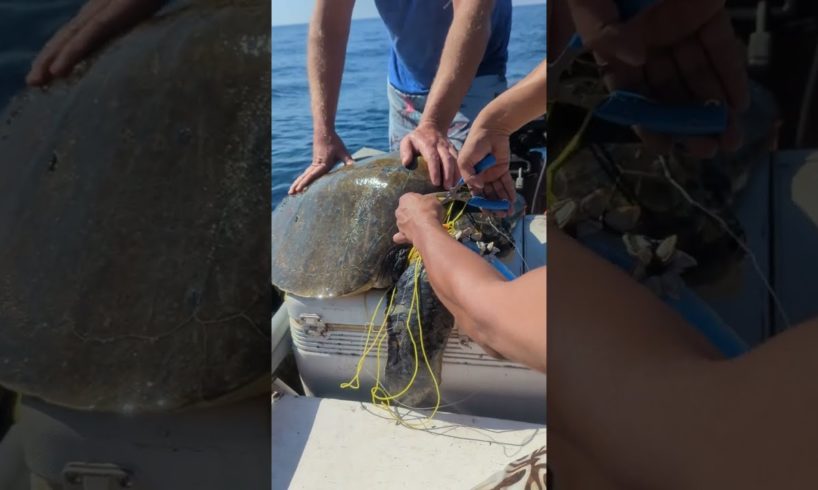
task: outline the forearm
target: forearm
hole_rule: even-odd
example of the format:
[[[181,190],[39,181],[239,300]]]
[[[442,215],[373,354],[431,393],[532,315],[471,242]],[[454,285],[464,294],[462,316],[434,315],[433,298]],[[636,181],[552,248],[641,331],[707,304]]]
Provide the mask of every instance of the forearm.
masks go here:
[[[517,130],[527,123],[546,113],[547,109],[547,61],[545,60],[522,80],[492,101],[478,116],[476,124],[488,129],[495,129],[510,134]]]
[[[729,415],[724,412],[723,394],[730,388],[724,377],[724,363],[706,341],[674,311],[625,273],[597,256],[560,232],[549,229],[550,279],[559,286],[551,292],[549,316],[549,428],[585,450],[593,461],[626,488],[702,488],[710,482],[698,480],[710,465],[719,466],[714,459],[726,456],[708,452],[704,441],[714,438]],[[553,454],[556,465],[560,456]]]
[[[491,32],[491,16],[495,0],[454,0],[454,17],[442,52],[438,71],[432,84],[420,124],[429,124],[446,133],[474,79],[485,52]]]
[[[477,342],[488,347],[507,358],[544,372],[546,359],[545,304],[545,268],[512,281],[507,281],[490,265],[482,258],[449,236],[447,232],[438,226],[428,226],[415,240],[415,245],[423,258],[429,280],[439,298],[455,317],[460,328]]]
[[[350,29],[351,15],[355,0],[317,0],[309,28],[308,55],[308,73],[311,101],[311,107],[315,134],[323,136],[335,131],[335,120],[344,65],[346,49]]]
[[[815,389],[815,378],[818,373],[818,319],[812,319],[774,337],[745,355],[723,363],[719,370],[717,395],[710,403],[711,408],[707,424],[701,424],[702,432],[709,437],[709,452],[701,456],[698,465],[710,471],[702,473],[703,479],[712,481],[710,488],[800,488],[814,479],[814,468],[817,455],[813,442],[818,438],[818,425],[815,415],[818,410],[818,393]],[[764,475],[755,477],[742,470],[751,467],[764,468]],[[719,475],[711,474],[718,465],[724,469]]]
[[[429,224],[416,237],[414,243],[422,258],[430,281],[438,297],[455,316],[462,328],[467,330],[467,334],[480,341],[485,334],[486,320],[481,314],[482,305],[474,305],[474,299],[479,296],[475,288],[480,289],[504,282],[502,276],[489,265],[486,261],[453,238],[440,226]]]
[[[600,468],[626,488],[709,489],[734,488],[797,488],[812,477],[816,454],[813,447],[818,431],[815,414],[818,409],[818,392],[813,388],[818,367],[818,319],[788,331],[734,360],[723,360],[679,316],[631,278],[560,233],[549,232],[551,280],[560,286],[552,292],[549,365],[549,431],[583,449],[592,465]],[[559,474],[561,453],[554,451],[548,454]],[[746,468],[763,468],[763,472],[747,472]]]

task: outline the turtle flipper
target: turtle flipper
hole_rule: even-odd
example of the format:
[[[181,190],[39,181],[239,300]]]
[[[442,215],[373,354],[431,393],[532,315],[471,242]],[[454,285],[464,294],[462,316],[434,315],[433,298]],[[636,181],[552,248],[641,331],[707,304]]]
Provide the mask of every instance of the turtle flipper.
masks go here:
[[[413,261],[407,268],[396,283],[393,307],[387,318],[388,337],[387,360],[384,379],[384,387],[390,396],[403,405],[416,408],[425,408],[434,406],[438,400],[436,386],[442,382],[442,363],[446,342],[454,322],[452,316],[439,300],[433,291],[422,263]],[[417,286],[417,302],[412,301]]]

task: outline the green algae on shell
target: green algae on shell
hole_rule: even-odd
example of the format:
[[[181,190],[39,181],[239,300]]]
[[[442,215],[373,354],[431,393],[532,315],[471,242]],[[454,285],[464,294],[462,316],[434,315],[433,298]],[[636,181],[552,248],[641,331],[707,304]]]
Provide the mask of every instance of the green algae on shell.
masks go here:
[[[351,295],[373,288],[390,287],[402,271],[393,268],[396,249],[391,237],[397,232],[395,213],[401,195],[411,192],[424,194],[441,190],[430,182],[425,162],[420,157],[414,169],[408,169],[403,166],[397,152],[368,158],[350,166],[344,166],[320,178],[301,193],[285,198],[273,212],[271,229],[273,234],[286,239],[272,241],[272,283],[281,290],[302,297],[335,297]]]

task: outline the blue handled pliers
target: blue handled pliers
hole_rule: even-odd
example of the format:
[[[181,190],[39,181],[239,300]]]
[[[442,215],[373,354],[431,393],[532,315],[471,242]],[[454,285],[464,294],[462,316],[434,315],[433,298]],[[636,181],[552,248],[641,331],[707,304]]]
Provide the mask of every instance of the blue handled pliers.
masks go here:
[[[465,187],[465,182],[462,177],[455,186],[447,192],[438,194],[442,204],[454,201],[459,201],[464,202],[469,206],[490,210],[499,211],[507,211],[509,208],[509,203],[506,199],[493,200],[478,196],[472,196],[470,191]],[[463,243],[474,252],[486,258],[490,264],[508,280],[512,280],[516,278],[514,273],[494,255],[483,255],[476,243],[465,241]],[[479,174],[487,169],[497,164],[496,160],[492,155],[488,155],[475,165],[475,173]]]
[[[453,201],[460,201],[465,202],[470,206],[493,211],[507,211],[509,208],[509,202],[505,199],[493,200],[478,196],[472,196],[469,190],[464,188],[465,182],[462,176],[457,184],[451,189],[442,195],[442,204]],[[497,164],[496,160],[492,155],[488,155],[474,166],[475,173],[479,174],[487,169]]]
[[[639,94],[626,91],[617,91],[607,92],[597,78],[578,77],[568,81],[563,78],[570,71],[576,60],[588,52],[579,35],[575,35],[561,55],[548,66],[548,97],[552,100],[577,106],[592,112],[594,116],[612,123],[628,126],[638,126],[653,132],[684,136],[703,136],[723,133],[727,127],[728,113],[724,103],[718,102],[699,104],[678,105],[659,103]],[[622,17],[626,19],[635,15],[641,10],[653,4],[657,0],[619,0],[618,4]]]

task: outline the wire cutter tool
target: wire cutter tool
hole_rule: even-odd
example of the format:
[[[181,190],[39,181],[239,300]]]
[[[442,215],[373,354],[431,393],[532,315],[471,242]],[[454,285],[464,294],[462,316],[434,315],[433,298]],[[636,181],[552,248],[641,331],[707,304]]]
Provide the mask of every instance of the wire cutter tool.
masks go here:
[[[485,210],[498,211],[507,211],[509,208],[509,202],[505,199],[492,200],[481,196],[472,196],[469,190],[465,186],[465,182],[462,177],[453,188],[442,194],[442,203],[444,204],[453,201],[459,201],[467,203],[467,205]],[[475,165],[475,173],[479,174],[487,169],[497,164],[496,160],[492,155],[488,155]]]

